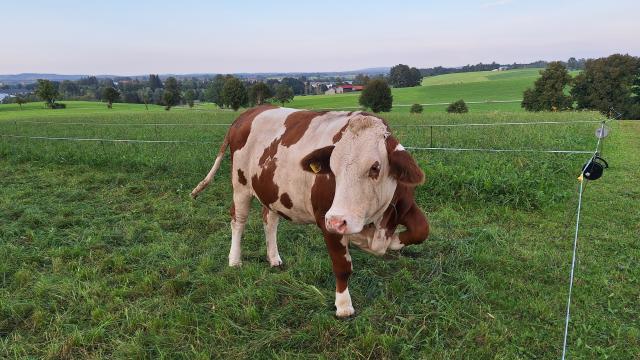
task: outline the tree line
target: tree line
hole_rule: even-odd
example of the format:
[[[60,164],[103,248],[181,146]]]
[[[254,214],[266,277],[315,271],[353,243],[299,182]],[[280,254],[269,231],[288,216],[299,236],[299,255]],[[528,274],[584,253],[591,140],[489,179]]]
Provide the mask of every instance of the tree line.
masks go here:
[[[538,68],[545,68],[551,63],[540,59],[539,61],[527,63],[500,64],[493,62],[488,64],[480,63],[473,65],[469,64],[461,67],[446,67],[438,66],[430,68],[421,68],[419,70],[423,76],[432,76],[456,73],[460,73],[482,71],[489,71],[497,69],[503,66],[509,69]],[[583,58],[579,59],[572,57],[565,62],[561,62],[570,70],[583,70],[585,67],[587,59]]]
[[[280,80],[270,79],[265,82],[253,82],[243,81],[231,75],[219,75],[210,80],[189,79],[179,80],[174,77],[169,77],[162,81],[158,75],[152,74],[145,80],[124,78],[117,81],[110,79],[98,79],[92,76],[75,81],[66,80],[61,82],[40,79],[29,88],[34,92],[5,99],[22,105],[27,102],[42,100],[47,107],[54,109],[63,107],[65,105],[56,101],[69,100],[100,101],[107,103],[107,107],[111,108],[113,103],[120,102],[145,104],[146,108],[151,104],[164,106],[167,111],[180,104],[193,107],[196,101],[205,101],[217,104],[221,108],[229,108],[236,110],[243,107],[263,104],[268,101],[278,102],[283,105],[292,100],[294,96],[305,92],[305,83],[302,79],[286,78]]]
[[[625,119],[640,119],[640,58],[628,55],[616,54],[607,57],[585,60],[584,71],[572,78],[565,63],[561,62],[552,62],[541,72],[541,76],[537,79],[532,88],[525,90],[521,106],[528,111],[559,111],[576,109],[581,110],[596,110],[611,117],[619,114]]]

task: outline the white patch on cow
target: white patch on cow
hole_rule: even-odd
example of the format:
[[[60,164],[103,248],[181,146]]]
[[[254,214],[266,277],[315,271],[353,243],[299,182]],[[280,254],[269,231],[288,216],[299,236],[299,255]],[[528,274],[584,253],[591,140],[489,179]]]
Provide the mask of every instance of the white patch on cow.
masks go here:
[[[395,149],[393,150],[396,151],[405,151],[405,150],[404,146],[399,143],[398,143]]]
[[[349,252],[349,237],[347,236],[343,236],[340,241],[340,242],[345,248],[345,259],[350,263],[351,269],[352,270],[353,270],[352,259]]]
[[[242,224],[234,220],[231,221],[232,235],[232,239],[230,251],[229,256],[229,266],[234,267],[242,265],[241,254],[241,239],[242,233],[244,229],[244,223]]]
[[[336,305],[336,317],[347,317],[353,315],[355,312],[354,307],[353,309],[351,298],[347,287],[342,293],[336,292],[335,307]]]
[[[266,243],[267,251],[267,257],[271,266],[273,267],[282,266],[282,261],[279,254],[277,244],[277,229],[279,220],[279,216],[274,211],[269,211],[267,214],[267,221],[263,223],[264,227]]]

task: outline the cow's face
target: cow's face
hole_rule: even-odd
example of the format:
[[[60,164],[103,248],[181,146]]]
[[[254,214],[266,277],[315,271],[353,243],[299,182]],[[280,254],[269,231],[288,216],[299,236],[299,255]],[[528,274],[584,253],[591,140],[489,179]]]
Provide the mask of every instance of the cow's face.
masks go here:
[[[415,185],[423,181],[424,175],[410,155],[391,137],[386,125],[380,119],[369,116],[359,116],[351,119],[341,138],[335,145],[316,150],[303,159],[302,165],[305,170],[320,173],[332,173],[335,177],[335,193],[332,204],[325,216],[325,226],[328,231],[341,234],[359,233],[363,227],[379,218],[390,204],[398,182]]]

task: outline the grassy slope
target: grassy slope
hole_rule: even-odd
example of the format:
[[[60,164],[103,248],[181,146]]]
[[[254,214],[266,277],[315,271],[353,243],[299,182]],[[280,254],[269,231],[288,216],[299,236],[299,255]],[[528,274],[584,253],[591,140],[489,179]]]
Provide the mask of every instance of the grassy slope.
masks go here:
[[[355,273],[350,287],[358,315],[348,322],[333,319],[333,277],[321,237],[315,227],[281,224],[279,247],[287,268],[281,270],[268,269],[258,206],[254,206],[243,244],[245,265],[239,270],[225,266],[229,243],[228,208],[230,201],[228,158],[213,184],[196,203],[188,199],[189,190],[205,175],[225,128],[211,127],[144,127],[31,125],[17,120],[108,123],[182,122],[186,123],[229,122],[235,115],[229,112],[197,111],[143,112],[140,107],[116,104],[113,112],[91,111],[79,107],[63,112],[33,109],[30,115],[0,107],[0,132],[38,135],[211,141],[217,145],[138,145],[0,140],[0,290],[0,357],[168,357],[177,358],[304,356],[375,358],[417,357],[430,358],[557,358],[560,350],[575,206],[575,176],[584,156],[415,153],[429,180],[417,193],[418,202],[429,216],[433,231],[429,242],[380,259],[353,250]],[[633,211],[640,196],[637,184],[640,125],[634,121],[613,125],[613,133],[605,144],[605,156],[612,166],[602,180],[589,184],[585,197],[570,341],[571,358],[631,358],[640,356],[638,313],[640,262],[638,213]],[[557,127],[443,129],[435,134],[437,145],[584,149],[593,146],[592,125]],[[404,114],[389,114],[392,124],[435,122],[491,122],[514,120],[509,114],[487,113],[456,116],[443,114],[415,117]],[[594,113],[548,114],[518,114],[520,121],[594,119]],[[424,145],[426,133],[397,126],[395,131],[404,144]]]
[[[423,79],[423,86],[411,88],[392,89],[394,99],[395,111],[408,112],[408,107],[402,107],[397,105],[410,105],[414,103],[428,104],[449,103],[462,98],[467,102],[505,100],[516,100],[521,99],[522,93],[527,87],[531,86],[539,74],[540,69],[525,69],[502,72],[478,72],[442,75]],[[346,94],[297,97],[290,106],[304,108],[358,107],[359,92]],[[471,111],[498,110],[516,111],[520,109],[520,103],[493,103],[491,104],[469,104]],[[438,106],[427,106],[425,111],[442,111],[446,106],[440,105]]]

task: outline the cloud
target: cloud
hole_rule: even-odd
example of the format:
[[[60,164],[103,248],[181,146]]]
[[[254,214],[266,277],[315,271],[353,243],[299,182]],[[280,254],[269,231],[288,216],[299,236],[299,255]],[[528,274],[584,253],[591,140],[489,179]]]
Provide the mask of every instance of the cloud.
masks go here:
[[[513,0],[498,0],[496,1],[484,3],[479,6],[482,8],[489,8],[507,5],[513,2],[511,1]]]

